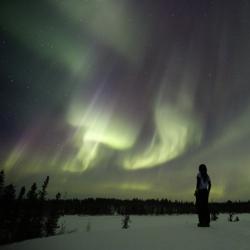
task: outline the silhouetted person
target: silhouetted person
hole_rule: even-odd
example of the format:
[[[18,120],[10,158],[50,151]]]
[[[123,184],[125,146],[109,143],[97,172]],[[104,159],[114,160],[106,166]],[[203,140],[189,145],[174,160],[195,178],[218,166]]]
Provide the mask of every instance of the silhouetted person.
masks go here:
[[[196,199],[196,206],[198,214],[199,221],[198,226],[201,227],[209,227],[210,221],[210,215],[208,205],[208,200],[209,194],[211,187],[211,182],[210,178],[207,173],[207,169],[205,164],[201,164],[199,167],[199,172],[197,175],[197,181],[195,193]]]

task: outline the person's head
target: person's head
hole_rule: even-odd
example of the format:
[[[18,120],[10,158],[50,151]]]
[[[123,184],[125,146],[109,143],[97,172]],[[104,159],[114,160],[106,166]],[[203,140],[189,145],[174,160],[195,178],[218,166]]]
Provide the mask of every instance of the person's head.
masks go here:
[[[202,176],[206,176],[207,174],[207,168],[205,164],[200,164],[199,169],[199,171]]]

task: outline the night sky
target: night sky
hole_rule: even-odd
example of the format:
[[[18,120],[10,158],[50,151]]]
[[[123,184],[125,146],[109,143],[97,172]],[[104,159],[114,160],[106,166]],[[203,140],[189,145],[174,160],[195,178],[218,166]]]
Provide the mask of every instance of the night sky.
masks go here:
[[[25,1],[0,0],[0,168],[5,169],[7,181],[29,187],[35,180],[40,185],[46,176],[50,176],[49,192],[52,197],[58,190],[67,198],[73,197],[162,198],[192,200],[199,163],[206,163],[212,181],[211,200],[250,200],[250,0],[211,1],[205,0],[63,0]]]

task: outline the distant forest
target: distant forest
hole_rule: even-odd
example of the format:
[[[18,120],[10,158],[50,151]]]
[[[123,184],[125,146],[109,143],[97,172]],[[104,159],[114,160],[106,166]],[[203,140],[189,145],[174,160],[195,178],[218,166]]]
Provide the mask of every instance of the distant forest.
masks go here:
[[[174,201],[166,199],[149,199],[145,200],[136,198],[128,200],[100,198],[74,199],[61,199],[61,195],[59,192],[54,199],[47,199],[47,189],[49,182],[49,176],[46,177],[42,185],[39,189],[36,183],[32,184],[28,191],[23,186],[17,194],[15,186],[12,184],[5,185],[5,175],[3,170],[0,173],[0,244],[4,244],[27,239],[41,237],[45,237],[57,234],[59,229],[58,222],[59,217],[65,215],[137,215],[192,214],[196,213],[196,208],[194,202]],[[209,203],[210,211],[212,214],[225,213],[250,213],[250,201],[229,201],[225,202],[217,202]]]
[[[80,215],[126,215],[124,214],[133,215],[160,215],[169,214],[167,215],[176,214],[192,214],[196,213],[196,208],[194,202],[173,201],[166,199],[149,199],[145,200],[136,198],[129,200],[98,198],[89,198],[81,200],[77,199],[58,200],[58,206],[61,210],[60,209],[60,214],[67,215],[73,215],[71,214]],[[231,200],[226,202],[215,202],[209,203],[210,213],[250,213],[250,201],[245,202],[241,201],[232,202]],[[52,200],[47,202],[48,204],[53,201]]]

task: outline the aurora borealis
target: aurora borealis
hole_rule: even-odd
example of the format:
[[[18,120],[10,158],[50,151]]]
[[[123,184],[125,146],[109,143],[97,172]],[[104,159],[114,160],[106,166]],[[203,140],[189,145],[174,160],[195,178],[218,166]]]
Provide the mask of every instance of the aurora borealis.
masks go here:
[[[59,190],[68,197],[121,197],[166,198],[192,200],[197,170],[200,163],[206,163],[212,181],[211,200],[237,199],[249,200],[250,196],[250,48],[250,0],[230,1],[194,0],[190,1],[158,0],[75,0],[71,1],[65,0],[21,1],[3,0],[0,4],[0,73],[1,78],[0,97],[0,165],[6,172],[7,180],[20,185],[29,185],[34,181],[41,182],[44,176],[51,175],[49,191],[52,195]]]

